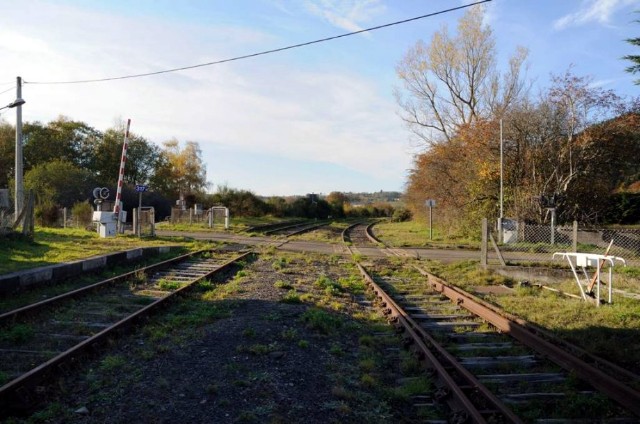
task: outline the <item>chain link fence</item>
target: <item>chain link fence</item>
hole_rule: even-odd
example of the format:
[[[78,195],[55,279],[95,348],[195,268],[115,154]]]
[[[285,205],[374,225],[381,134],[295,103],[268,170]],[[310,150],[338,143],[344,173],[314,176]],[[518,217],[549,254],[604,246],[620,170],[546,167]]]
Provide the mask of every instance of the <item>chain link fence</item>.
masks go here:
[[[504,220],[501,230],[497,222],[493,225],[487,225],[486,249],[488,262],[519,265],[557,263],[553,258],[553,252],[578,252],[585,253],[606,254],[623,258],[629,265],[640,266],[640,229],[616,228],[587,228],[576,222],[569,226],[565,225],[549,225],[531,224],[509,220]]]
[[[220,226],[228,230],[229,225],[229,210],[223,206],[214,206],[213,208],[207,209],[196,207],[188,209],[172,208],[170,220],[172,224],[180,223],[185,224],[201,224],[212,228]]]
[[[180,223],[184,224],[205,223],[207,222],[207,215],[206,211],[200,208],[191,208],[187,209],[175,208],[171,208],[171,216],[170,220],[172,224]]]

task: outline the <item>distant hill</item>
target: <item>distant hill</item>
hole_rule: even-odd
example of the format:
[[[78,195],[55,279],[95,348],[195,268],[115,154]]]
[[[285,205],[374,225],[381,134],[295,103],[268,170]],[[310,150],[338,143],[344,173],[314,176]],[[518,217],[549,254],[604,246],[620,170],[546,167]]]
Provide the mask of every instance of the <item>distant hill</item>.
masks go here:
[[[382,202],[387,202],[391,203],[400,201],[402,196],[402,192],[390,191],[378,191],[380,192],[368,193],[363,192],[359,193],[354,193],[350,192],[344,193],[347,197],[351,204],[368,204]]]

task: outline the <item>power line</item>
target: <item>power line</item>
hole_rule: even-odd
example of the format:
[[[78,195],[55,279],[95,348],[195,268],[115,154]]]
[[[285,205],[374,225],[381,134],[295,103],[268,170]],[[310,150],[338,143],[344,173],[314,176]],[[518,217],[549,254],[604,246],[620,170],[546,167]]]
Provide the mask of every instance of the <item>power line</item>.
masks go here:
[[[256,57],[269,54],[307,46],[376,30],[407,23],[463,9],[492,1],[493,0],[482,0],[472,3],[440,11],[403,20],[372,27],[352,32],[288,46],[259,52],[235,57],[216,61],[152,72],[113,77],[94,79],[67,81],[29,81],[23,80],[23,84],[74,84],[100,82],[128,79],[150,76],[192,69],[209,66]]]
[[[9,88],[10,89],[3,90],[5,91],[0,92],[0,95],[12,90],[15,89],[15,82],[14,84],[13,82],[14,86]]]

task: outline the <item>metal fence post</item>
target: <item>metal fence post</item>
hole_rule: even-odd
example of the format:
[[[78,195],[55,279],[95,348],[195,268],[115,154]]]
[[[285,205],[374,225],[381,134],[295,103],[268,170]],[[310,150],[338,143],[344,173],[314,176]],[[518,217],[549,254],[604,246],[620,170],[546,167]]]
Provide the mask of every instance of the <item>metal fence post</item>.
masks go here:
[[[482,230],[481,253],[481,257],[480,262],[482,267],[486,268],[488,264],[488,236],[487,238],[488,232],[488,222],[487,218],[482,218]]]
[[[555,212],[555,208],[552,208],[551,211],[551,226],[550,240],[550,244],[553,245],[555,244],[555,217],[556,219]]]
[[[140,236],[139,219],[140,208],[133,208],[132,212],[133,214],[132,219],[132,223],[134,234],[135,235]]]
[[[578,234],[578,223],[575,219],[573,222],[572,241],[572,248],[573,252],[577,252]]]

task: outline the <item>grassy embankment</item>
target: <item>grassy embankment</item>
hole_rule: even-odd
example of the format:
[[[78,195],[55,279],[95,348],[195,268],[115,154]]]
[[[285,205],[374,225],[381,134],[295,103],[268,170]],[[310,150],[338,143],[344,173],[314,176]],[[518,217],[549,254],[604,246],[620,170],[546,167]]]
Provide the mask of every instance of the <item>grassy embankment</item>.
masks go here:
[[[224,224],[224,219],[219,217],[215,217],[213,228],[209,228],[208,221],[196,222],[195,220],[191,223],[187,222],[173,223],[166,221],[156,223],[156,230],[177,231],[210,231],[214,232],[225,231]],[[270,216],[256,217],[235,217],[231,216],[229,220],[229,231],[234,232],[242,232],[253,226],[268,224],[291,220],[291,218],[278,218]]]
[[[15,271],[77,260],[97,255],[148,246],[171,245],[185,245],[189,250],[198,248],[197,243],[183,239],[167,238],[141,239],[131,235],[122,235],[112,238],[100,238],[97,233],[81,229],[36,228],[34,236],[32,240],[18,236],[3,238],[0,244],[0,274],[10,273]]]
[[[421,221],[414,221],[404,222],[393,222],[383,221],[376,224],[373,228],[374,234],[385,243],[393,247],[434,247],[441,248],[445,247],[452,248],[470,248],[479,249],[480,241],[469,238],[464,238],[451,234],[447,233],[437,225],[433,225],[431,237],[430,238],[429,224]],[[478,229],[478,236],[481,232],[480,227]]]

